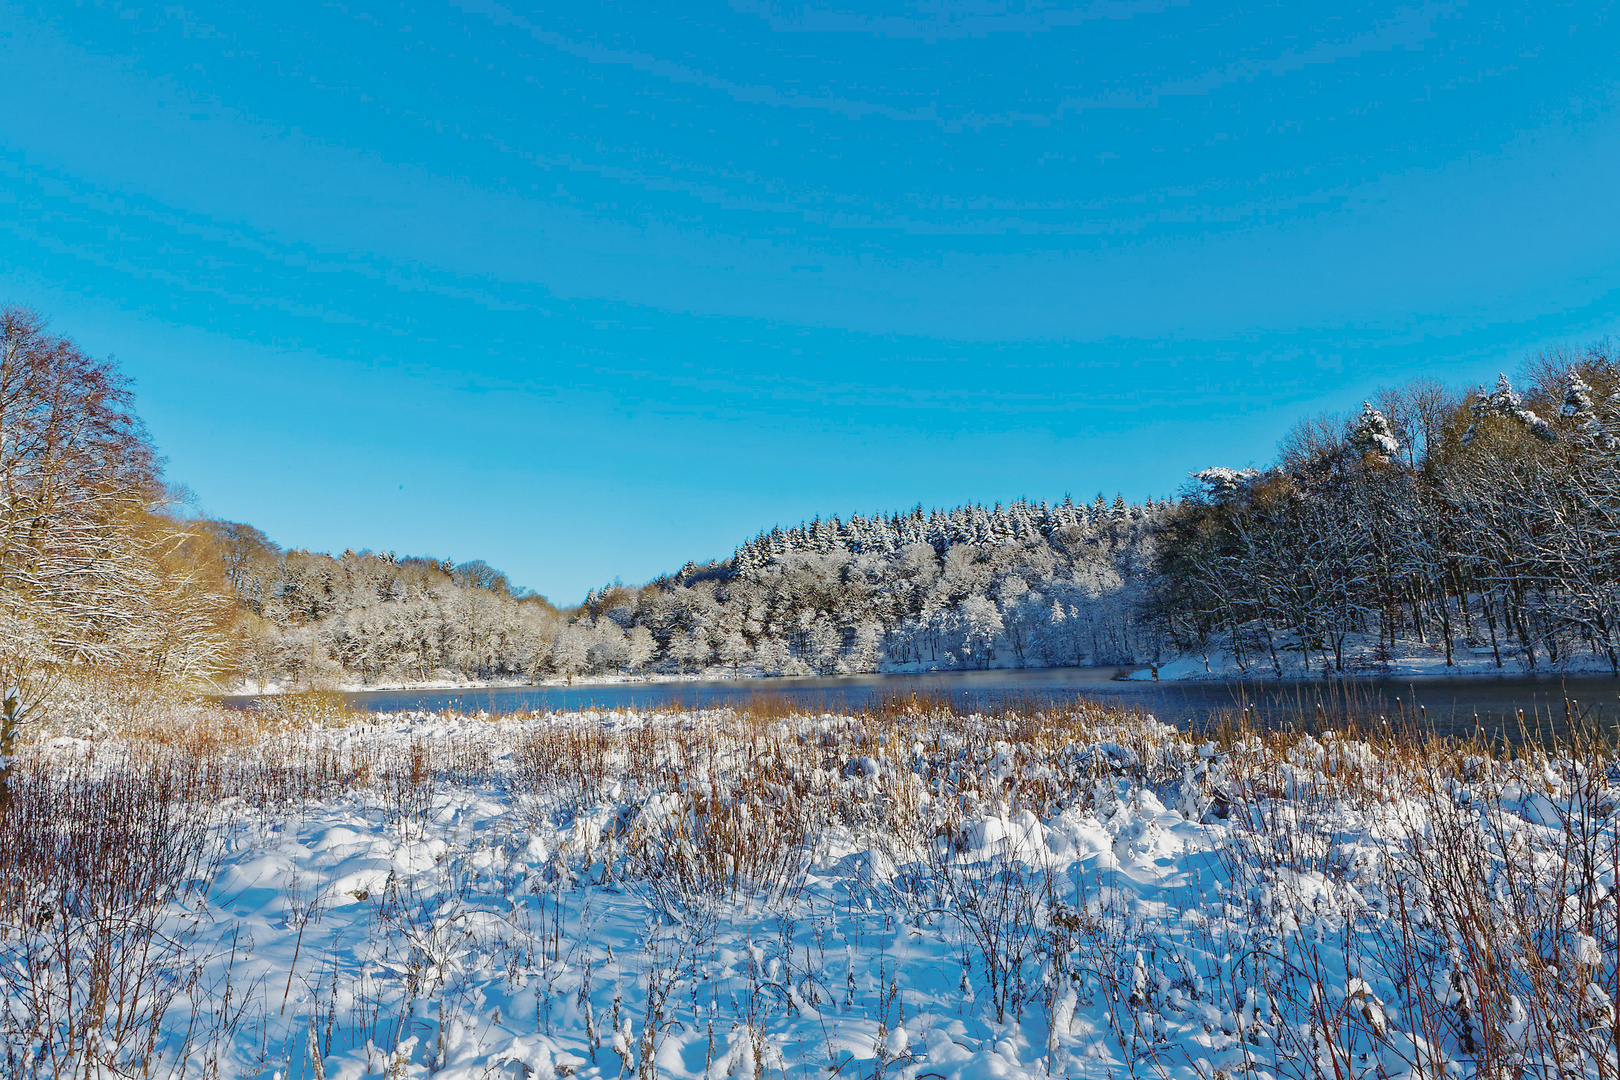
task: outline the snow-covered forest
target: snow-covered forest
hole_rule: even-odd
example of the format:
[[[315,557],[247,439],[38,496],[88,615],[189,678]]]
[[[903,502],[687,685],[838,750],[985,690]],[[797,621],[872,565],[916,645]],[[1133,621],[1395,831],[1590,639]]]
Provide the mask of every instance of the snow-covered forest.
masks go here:
[[[514,592],[490,567],[373,554],[281,552],[247,526],[207,523],[226,548],[230,579],[255,621],[245,672],[258,684],[638,673],[795,674],[927,669],[1164,663],[1178,656],[1197,657],[1199,669],[1281,675],[1378,671],[1400,656],[1425,655],[1438,667],[1620,668],[1620,371],[1607,345],[1532,361],[1520,390],[1504,375],[1495,387],[1462,394],[1428,381],[1380,392],[1354,413],[1305,420],[1283,442],[1276,465],[1263,469],[1208,468],[1191,477],[1175,501],[1012,504],[823,519],[759,534],[722,561],[694,564],[640,586],[608,585],[568,612]]]
[[[1350,417],[1302,423],[1284,442],[1278,464],[1264,471],[1215,468],[1197,474],[1203,491],[1181,503],[1158,538],[1158,570],[1149,617],[1185,650],[1218,652],[1248,672],[1284,674],[1375,669],[1400,650],[1422,649],[1449,665],[1465,656],[1496,667],[1561,668],[1576,665],[1620,669],[1620,359],[1606,343],[1578,353],[1545,354],[1533,360],[1519,389],[1504,374],[1493,388],[1460,395],[1427,380],[1382,393]]]
[[[301,686],[400,680],[525,678],[548,672],[552,645],[566,619],[544,598],[513,589],[504,575],[479,561],[457,564],[444,560],[347,551],[338,556],[276,547],[257,529],[243,524],[204,520],[198,526],[215,539],[226,577],[243,613],[242,676],[259,685]]]
[[[1170,506],[1106,503],[970,507],[943,512],[819,520],[749,540],[728,560],[685,569],[641,587],[608,586],[565,615],[537,597],[514,595],[503,576],[485,566],[352,552],[340,556],[278,551],[255,529],[228,523],[205,523],[223,546],[229,579],[253,619],[247,675],[261,684],[443,678],[503,678],[656,671],[791,674],[871,671],[883,666],[969,667],[1119,663],[1158,652],[1151,628],[1136,617],[1152,575],[1152,531]]]
[[[645,626],[675,664],[698,669],[711,663],[772,674],[823,673],[916,667],[1038,666],[1122,663],[1156,651],[1156,641],[1136,615],[1153,575],[1152,534],[1169,504],[1127,505],[1121,497],[1108,505],[1100,495],[1094,504],[966,506],[946,511],[828,519],[760,534],[719,565],[686,568],[635,593],[612,587],[588,598],[578,626]]]

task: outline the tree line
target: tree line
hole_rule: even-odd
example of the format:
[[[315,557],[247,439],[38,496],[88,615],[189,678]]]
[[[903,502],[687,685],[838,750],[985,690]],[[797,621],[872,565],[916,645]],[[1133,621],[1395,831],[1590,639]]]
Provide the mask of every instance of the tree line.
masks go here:
[[[655,672],[778,675],[956,667],[1158,664],[1188,654],[1257,674],[1374,670],[1406,649],[1548,668],[1596,658],[1620,672],[1620,363],[1608,344],[1535,358],[1519,382],[1463,393],[1426,380],[1379,392],[1356,413],[1301,422],[1266,469],[1204,469],[1170,501],[1026,502],[814,520],[757,534],[726,557],[633,586],[613,582],[564,611],[485,564],[351,550],[338,555],[280,548],[254,526],[182,514],[116,367],[47,332],[37,315],[13,309],[0,314],[0,611],[10,631],[0,643],[7,727],[74,672],[219,687],[235,682],[291,687],[445,679],[490,680]]]
[[[1605,343],[1533,359],[1518,387],[1504,375],[1495,386],[1464,393],[1425,379],[1379,392],[1356,413],[1311,418],[1296,426],[1266,469],[1209,468],[1195,475],[1174,500],[1026,503],[821,519],[761,533],[724,558],[630,587],[614,582],[565,612],[431,561],[349,553],[339,557],[258,548],[262,573],[240,593],[269,626],[250,656],[261,680],[537,677],[639,672],[792,675],[926,668],[1156,664],[1186,653],[1257,675],[1377,671],[1404,650],[1426,651],[1446,664],[1482,656],[1502,667],[1557,668],[1594,659],[1620,670],[1620,362]]]
[[[1171,504],[1128,505],[1121,497],[1109,504],[1100,496],[1089,508],[1067,499],[1055,505],[1020,502],[868,517],[828,518],[762,534],[742,545],[726,560],[685,568],[637,589],[616,585],[590,594],[562,637],[646,632],[654,648],[654,661],[671,670],[700,671],[715,665],[736,674],[829,674],[915,667],[1041,666],[1129,662],[1133,656],[1158,653],[1157,629],[1133,615],[1147,594],[1152,571],[1152,534]]]
[[[1169,504],[1106,503],[1022,504],[866,518],[830,518],[760,535],[726,559],[684,569],[638,587],[615,584],[591,592],[580,607],[561,612],[543,598],[512,589],[504,574],[483,564],[350,551],[338,556],[278,548],[253,526],[216,520],[198,523],[212,537],[243,618],[242,675],[259,686],[445,679],[534,679],[560,675],[708,672],[773,675],[871,671],[895,665],[985,667],[995,663],[1039,665],[1129,661],[1156,631],[1133,617],[1151,572],[1149,534]]]

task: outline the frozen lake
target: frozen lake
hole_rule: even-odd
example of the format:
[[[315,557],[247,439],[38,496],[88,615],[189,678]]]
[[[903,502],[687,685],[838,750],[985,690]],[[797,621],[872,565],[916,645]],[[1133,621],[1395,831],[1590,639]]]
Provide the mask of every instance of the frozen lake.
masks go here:
[[[1318,702],[1329,721],[1348,715],[1386,715],[1394,725],[1431,727],[1443,734],[1469,734],[1477,723],[1488,734],[1517,734],[1520,710],[1532,731],[1563,728],[1566,694],[1581,709],[1613,726],[1620,715],[1620,680],[1609,676],[1421,678],[1358,678],[1331,681],[1144,682],[1119,680],[1120,667],[1106,667],[664,682],[437,690],[381,690],[346,694],[353,706],[369,711],[442,710],[501,713],[514,711],[688,707],[746,704],[757,698],[784,699],[814,711],[858,711],[915,694],[942,697],[963,708],[991,708],[1008,702],[1057,702],[1081,696],[1144,710],[1164,721],[1190,727],[1249,705],[1262,721],[1277,723],[1316,713]]]

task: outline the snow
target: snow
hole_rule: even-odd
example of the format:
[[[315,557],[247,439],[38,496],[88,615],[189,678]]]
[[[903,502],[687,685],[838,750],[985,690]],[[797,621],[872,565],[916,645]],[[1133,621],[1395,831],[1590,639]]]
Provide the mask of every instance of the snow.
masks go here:
[[[1525,896],[1557,876],[1570,822],[1601,825],[1620,792],[1576,758],[1486,762],[1470,781],[1345,738],[1195,744],[1150,720],[1094,710],[1064,719],[919,716],[751,718],[717,710],[679,713],[583,713],[496,720],[421,713],[377,716],[344,728],[273,732],[216,760],[242,790],[204,808],[212,851],[205,876],[162,906],[158,928],[196,927],[181,968],[198,973],[165,1014],[153,1075],[344,1078],[891,1076],[912,1080],[993,1077],[1251,1077],[1473,1075],[1483,1066],[1462,1042],[1468,996],[1509,1059],[1537,1069],[1535,1015],[1521,986],[1489,1017],[1446,897],[1418,870],[1440,850],[1478,852],[1480,872],[1500,884],[1512,858],[1528,868],[1512,880]],[[1568,912],[1531,927],[1543,947],[1566,952],[1587,1016],[1610,1016],[1616,958],[1612,900],[1593,923],[1572,917],[1580,899],[1559,895]],[[150,768],[148,747],[55,740],[24,762],[41,777],[108,776]],[[1596,829],[1593,889],[1612,896],[1613,824]],[[15,1031],[26,1005],[13,996],[6,1039],[14,1056],[31,1045]],[[289,764],[330,779],[276,788]],[[0,961],[15,962],[24,939],[7,936]],[[1597,1074],[1573,1057],[1567,1075]]]
[[[1612,675],[1613,671],[1607,657],[1587,652],[1571,652],[1554,665],[1543,659],[1533,667],[1526,663],[1520,651],[1504,642],[1501,648],[1501,667],[1490,645],[1456,638],[1449,666],[1443,644],[1400,641],[1395,646],[1381,645],[1370,635],[1347,635],[1344,673],[1326,667],[1320,655],[1303,662],[1296,648],[1280,653],[1283,679],[1336,679],[1346,675],[1388,679],[1496,679],[1519,676]],[[1248,657],[1245,665],[1239,665],[1228,651],[1212,647],[1207,654],[1184,654],[1156,667],[1158,681],[1187,680],[1226,681],[1245,679],[1277,679],[1277,672],[1268,657]],[[1149,665],[1128,671],[1124,677],[1131,681],[1153,681],[1155,669]]]

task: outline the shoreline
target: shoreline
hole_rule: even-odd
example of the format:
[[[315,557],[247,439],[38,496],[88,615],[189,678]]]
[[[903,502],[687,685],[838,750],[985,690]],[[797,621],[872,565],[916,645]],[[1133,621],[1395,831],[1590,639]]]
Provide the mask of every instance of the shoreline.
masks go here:
[[[372,684],[342,683],[331,686],[282,687],[274,685],[264,688],[235,688],[215,696],[222,698],[251,698],[293,696],[312,693],[355,694],[389,692],[525,689],[569,689],[577,687],[635,685],[655,685],[689,682],[712,682],[721,680],[707,674],[687,675],[653,674],[624,676],[580,676],[571,681],[554,677],[534,681],[518,679],[479,681],[444,680],[405,681]],[[744,676],[732,681],[767,678],[763,676]]]
[[[962,678],[1029,677],[1041,673],[1114,672],[1113,676],[1075,682],[1070,692],[1083,697],[1087,686],[1115,687],[1115,693],[1157,685],[1215,685],[1245,683],[1261,687],[1319,686],[1357,682],[1435,684],[1527,680],[1555,684],[1561,681],[1587,682],[1617,677],[1608,664],[1530,668],[1519,661],[1497,668],[1494,662],[1458,664],[1394,663],[1385,670],[1366,668],[1340,673],[1285,673],[1281,678],[1252,664],[1247,672],[1212,660],[1208,672],[1201,657],[1183,658],[1161,666],[1155,680],[1151,665],[1061,666],[886,670],[837,674],[772,675],[715,673],[580,676],[572,679],[462,681],[442,680],[406,681],[371,684],[344,683],[329,687],[238,687],[214,696],[223,699],[253,699],[292,696],[314,692],[353,695],[388,693],[523,690],[587,690],[599,687],[771,683],[766,689],[788,689],[792,684],[906,678]]]

